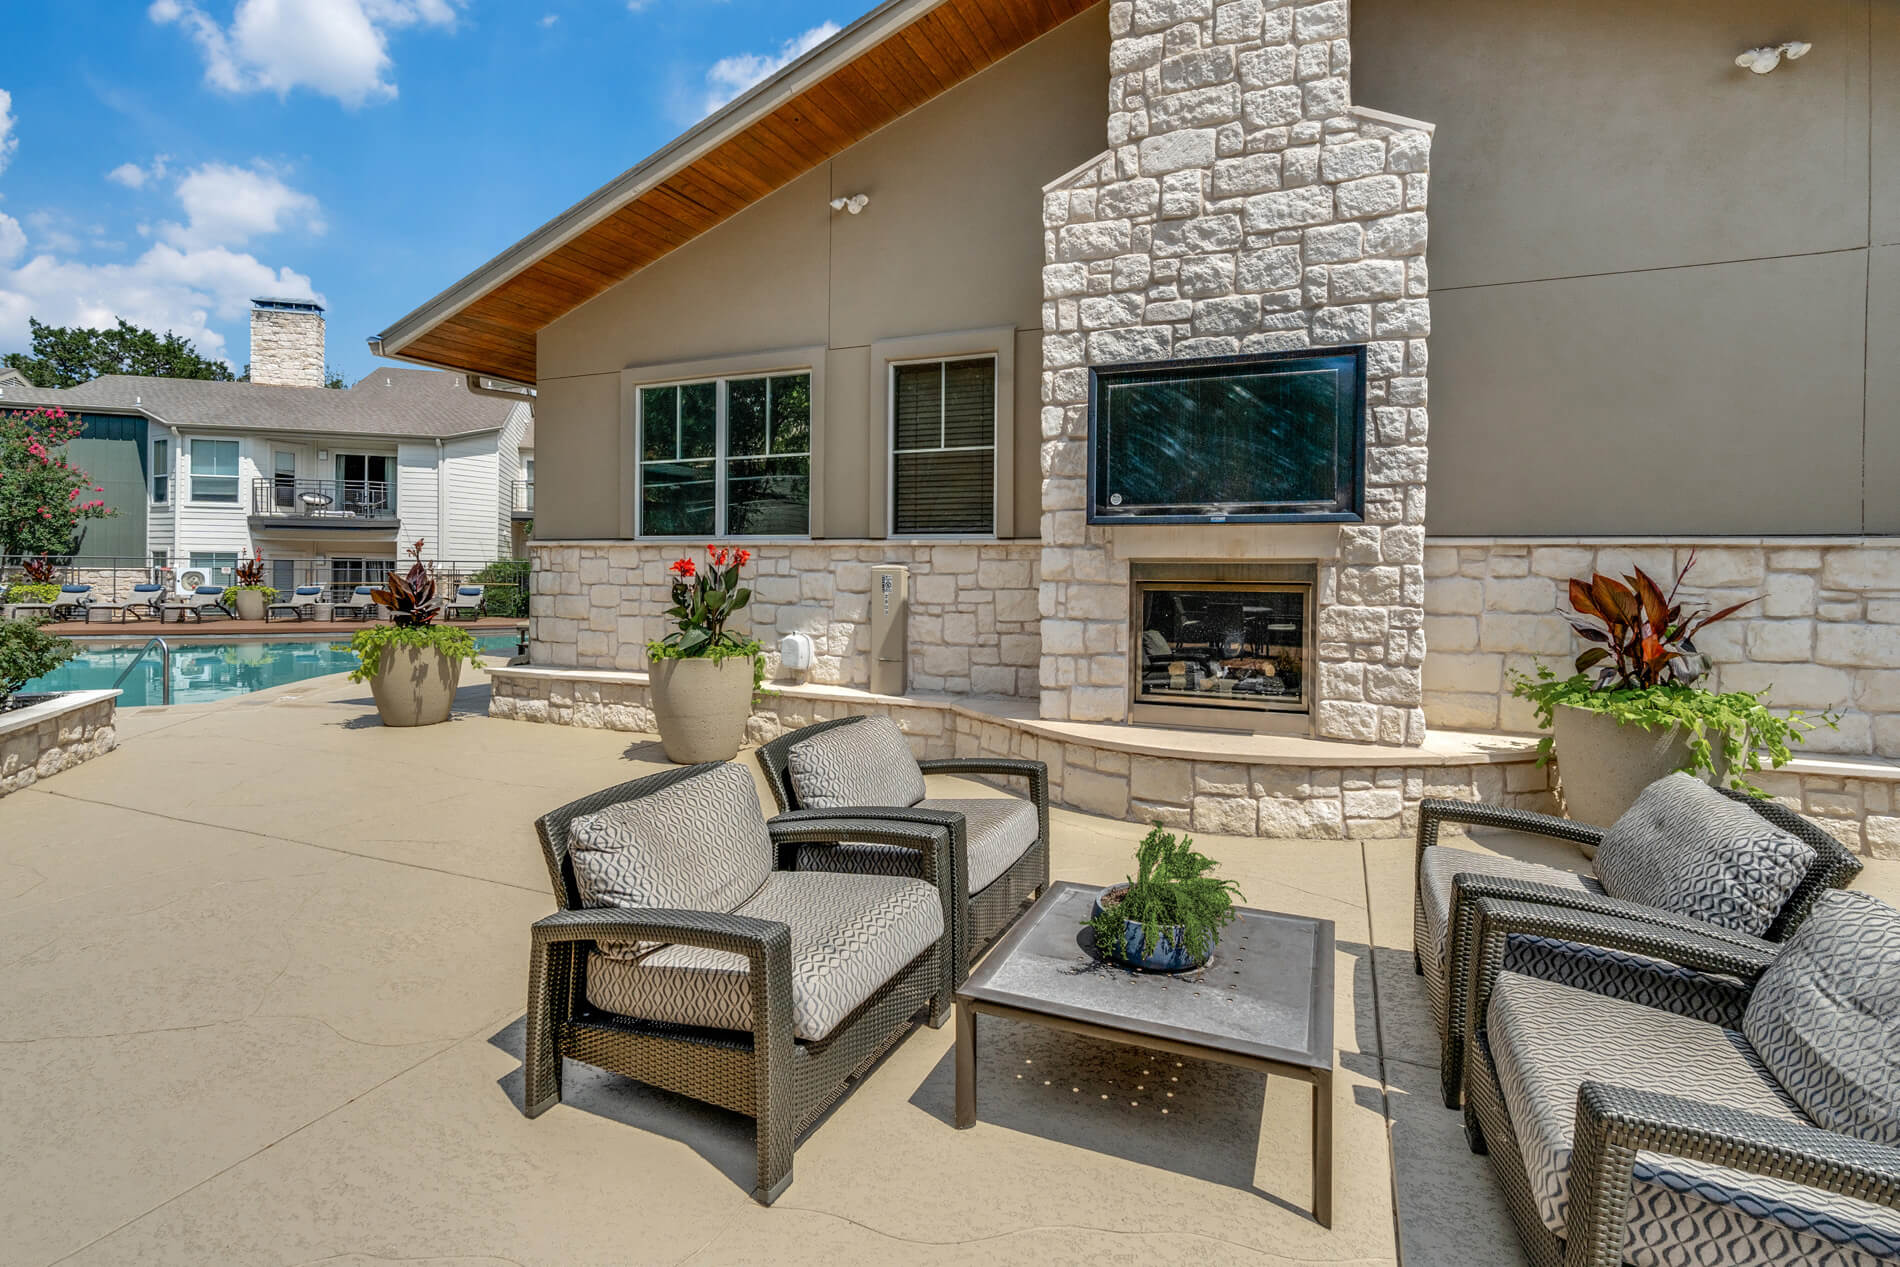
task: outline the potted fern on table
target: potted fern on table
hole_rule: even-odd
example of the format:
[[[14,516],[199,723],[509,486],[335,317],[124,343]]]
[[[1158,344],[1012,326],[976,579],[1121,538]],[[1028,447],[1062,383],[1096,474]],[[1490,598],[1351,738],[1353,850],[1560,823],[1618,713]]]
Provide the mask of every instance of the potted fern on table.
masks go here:
[[[1182,972],[1202,966],[1213,956],[1220,930],[1233,920],[1235,899],[1245,900],[1234,882],[1213,876],[1218,864],[1194,849],[1192,837],[1178,837],[1156,825],[1137,846],[1136,873],[1124,882],[1104,889],[1096,900],[1090,921],[1097,951],[1104,960],[1147,971]]]
[[[434,623],[441,609],[432,575],[421,559],[424,542],[419,539],[408,551],[413,563],[405,577],[391,573],[372,597],[391,613],[391,621],[357,631],[350,644],[360,663],[348,677],[355,682],[369,682],[379,715],[386,726],[409,727],[442,723],[449,719],[463,664],[477,662],[479,655],[474,639],[466,629]]]

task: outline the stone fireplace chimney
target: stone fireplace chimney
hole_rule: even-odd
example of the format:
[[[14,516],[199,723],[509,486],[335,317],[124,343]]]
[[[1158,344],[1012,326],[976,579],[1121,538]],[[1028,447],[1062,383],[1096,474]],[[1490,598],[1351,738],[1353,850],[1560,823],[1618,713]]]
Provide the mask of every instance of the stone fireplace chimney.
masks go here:
[[[251,382],[262,385],[323,388],[325,379],[325,323],[323,305],[310,299],[254,298],[251,319]]]

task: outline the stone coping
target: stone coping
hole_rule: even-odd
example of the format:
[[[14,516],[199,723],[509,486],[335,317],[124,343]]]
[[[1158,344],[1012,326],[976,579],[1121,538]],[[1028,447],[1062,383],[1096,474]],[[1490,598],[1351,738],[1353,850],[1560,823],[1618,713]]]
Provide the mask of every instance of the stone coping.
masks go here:
[[[719,544],[748,548],[761,545],[776,547],[900,547],[919,548],[977,546],[1042,547],[1040,537],[999,537],[992,535],[872,538],[850,537],[828,538],[782,535],[752,537],[721,537]],[[528,543],[531,548],[587,547],[639,547],[676,548],[689,553],[696,553],[701,547],[697,539],[632,537],[628,538],[537,538]]]
[[[1427,546],[1466,547],[1521,546],[1532,547],[1574,547],[1598,549],[1614,549],[1647,546],[1677,548],[1750,548],[1783,549],[1844,548],[1871,546],[1900,548],[1900,535],[1858,534],[1786,536],[1722,535],[1565,535],[1538,536],[1511,534],[1497,536],[1475,535],[1427,535]]]
[[[0,735],[35,726],[49,719],[61,716],[107,700],[118,699],[123,693],[119,689],[105,690],[87,690],[67,692],[29,707],[0,713]]]

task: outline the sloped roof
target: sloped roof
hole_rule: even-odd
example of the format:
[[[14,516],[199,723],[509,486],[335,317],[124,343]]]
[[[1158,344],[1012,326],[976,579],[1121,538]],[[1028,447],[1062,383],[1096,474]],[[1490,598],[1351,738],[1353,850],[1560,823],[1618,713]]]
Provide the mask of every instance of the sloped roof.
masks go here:
[[[890,0],[371,339],[377,354],[533,385],[536,377],[536,334],[541,328],[893,121],[1097,4],[1102,0]]]
[[[111,410],[141,413],[184,430],[278,431],[395,438],[447,438],[500,430],[519,403],[470,393],[462,376],[414,369],[380,368],[347,390],[270,386],[251,383],[116,375],[102,377],[70,389],[4,388],[0,409],[37,405],[58,406],[72,411]]]

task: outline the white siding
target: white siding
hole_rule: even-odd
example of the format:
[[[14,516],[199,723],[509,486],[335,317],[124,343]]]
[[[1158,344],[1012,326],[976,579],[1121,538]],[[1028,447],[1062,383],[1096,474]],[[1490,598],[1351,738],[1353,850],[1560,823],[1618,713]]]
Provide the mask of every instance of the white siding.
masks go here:
[[[418,539],[426,541],[425,558],[449,558],[441,550],[441,526],[438,520],[439,480],[437,465],[438,451],[434,442],[402,443],[399,448],[397,505],[400,522],[398,537],[399,553]]]
[[[178,476],[173,483],[174,527],[172,550],[176,566],[187,563],[192,552],[246,553],[251,547],[248,514],[252,481],[259,477],[258,458],[261,442],[253,437],[234,437],[227,433],[194,433],[187,428],[179,432],[177,468]],[[193,440],[237,440],[239,446],[238,503],[201,503],[192,501],[191,448]],[[270,461],[267,449],[262,460]]]
[[[445,445],[441,482],[446,491],[445,535],[442,549],[435,557],[456,561],[487,562],[499,557],[499,527],[497,500],[501,485],[501,460],[498,448],[498,433],[450,441]]]

